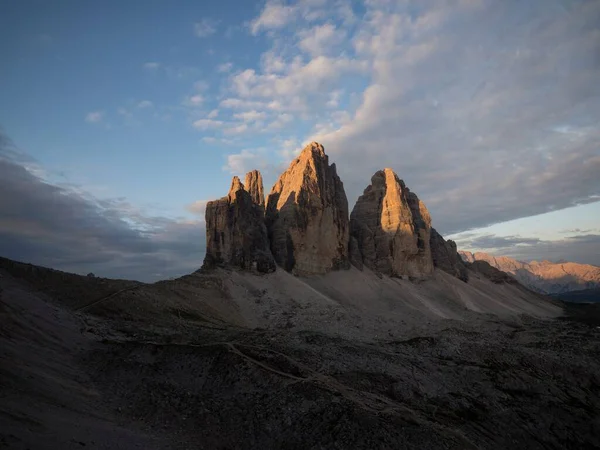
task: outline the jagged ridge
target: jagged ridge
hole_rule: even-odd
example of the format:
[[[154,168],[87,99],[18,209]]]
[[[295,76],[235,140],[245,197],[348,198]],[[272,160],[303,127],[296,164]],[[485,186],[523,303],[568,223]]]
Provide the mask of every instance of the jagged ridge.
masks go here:
[[[466,267],[456,252],[456,245],[451,241],[446,242],[431,226],[431,217],[423,202],[405,186],[404,182],[389,168],[376,172],[349,217],[348,203],[343,184],[337,173],[335,163],[331,165],[322,145],[313,142],[306,146],[273,186],[265,204],[262,177],[257,169],[246,174],[245,185],[235,176],[228,196],[208,204],[206,211],[207,252],[204,267],[209,268],[224,264],[249,270],[256,265],[260,272],[275,270],[274,261],[286,271],[299,275],[316,275],[349,268],[351,264],[362,270],[366,267],[378,274],[395,277],[426,278],[432,276],[435,266],[466,282],[467,278]]]

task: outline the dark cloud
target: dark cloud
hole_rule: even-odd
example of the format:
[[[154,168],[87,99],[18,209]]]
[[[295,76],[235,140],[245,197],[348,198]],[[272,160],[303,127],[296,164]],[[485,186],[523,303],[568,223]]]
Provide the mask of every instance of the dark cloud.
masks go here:
[[[127,278],[149,281],[185,274],[198,268],[201,264],[204,252],[204,226],[202,222],[183,222],[163,217],[149,217],[122,199],[97,199],[72,187],[58,186],[46,182],[38,175],[31,159],[14,149],[7,137],[0,133],[0,255],[10,258],[79,273],[93,272],[100,276]]]

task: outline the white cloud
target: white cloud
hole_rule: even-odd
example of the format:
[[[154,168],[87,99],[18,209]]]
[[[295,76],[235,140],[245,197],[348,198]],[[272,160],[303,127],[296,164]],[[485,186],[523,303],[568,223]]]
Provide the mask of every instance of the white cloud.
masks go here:
[[[212,119],[213,119],[219,115],[219,113],[218,109],[213,109],[208,113],[207,118]]]
[[[250,110],[252,111],[246,111],[238,113],[235,113],[233,116],[234,118],[239,119],[245,122],[254,122],[256,121],[265,119],[268,115],[264,112],[259,112],[255,110]]]
[[[147,70],[155,70],[159,68],[160,67],[160,63],[156,62],[147,62],[143,64],[143,68]]]
[[[337,29],[335,25],[331,23],[326,23],[309,29],[303,30],[299,33],[300,41],[298,45],[302,50],[314,57],[333,54],[342,42],[343,43],[346,38],[346,31],[342,29]]]
[[[202,38],[207,37],[213,34],[217,31],[217,27],[219,22],[213,19],[209,18],[203,18],[201,21],[194,24],[194,32],[196,36]]]
[[[237,175],[242,175],[252,170],[257,169],[261,170],[268,166],[268,160],[264,150],[255,150],[245,149],[236,154],[231,154],[227,156],[227,162],[223,169],[228,171],[232,174]]]
[[[230,72],[233,67],[233,63],[229,62],[228,62],[220,64],[217,68],[217,71],[220,73],[225,73]]]
[[[293,121],[293,115],[288,113],[281,113],[276,115],[276,117],[266,128],[267,131],[278,130],[284,127]]]
[[[237,98],[228,98],[220,101],[220,106],[224,108],[231,109],[240,110],[262,108],[267,108],[267,103],[259,101],[248,100]]]
[[[183,103],[184,105],[189,106],[195,107],[200,106],[204,102],[204,98],[203,96],[199,94],[195,94],[185,98],[184,102]]]
[[[232,76],[232,89],[241,97],[253,97],[279,99],[283,97],[292,97],[298,95],[304,95],[317,92],[324,93],[329,90],[329,86],[345,74],[351,72],[361,72],[367,68],[365,62],[343,57],[337,58],[331,58],[323,56],[319,56],[283,75],[269,73],[265,74],[259,74],[253,69],[247,69]]]
[[[340,99],[343,94],[343,90],[342,89],[338,89],[333,91],[329,94],[329,98],[326,104],[327,107],[332,108],[338,108]]]
[[[263,30],[270,30],[282,28],[287,24],[292,21],[297,10],[297,7],[286,5],[279,1],[273,0],[268,0],[260,15],[251,22],[250,27],[252,34],[257,34]]]
[[[217,128],[221,127],[223,124],[223,122],[219,120],[207,119],[199,119],[194,122],[193,125],[196,128],[202,130]]]
[[[104,112],[102,111],[92,111],[87,114],[85,118],[85,121],[89,123],[101,123],[104,117]]]
[[[137,107],[142,109],[147,108],[151,108],[153,107],[153,103],[151,101],[147,100],[142,100],[144,101],[139,102],[137,106]]]
[[[226,135],[231,135],[242,134],[246,132],[249,128],[247,124],[245,123],[241,123],[239,124],[235,124],[225,127],[223,131]]]

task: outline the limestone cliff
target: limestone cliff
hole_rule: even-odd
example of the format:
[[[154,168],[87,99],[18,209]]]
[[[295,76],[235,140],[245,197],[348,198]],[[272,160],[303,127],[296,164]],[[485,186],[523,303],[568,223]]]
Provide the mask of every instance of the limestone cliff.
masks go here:
[[[352,259],[356,266],[362,264],[376,272],[391,276],[422,278],[431,275],[434,269],[430,245],[431,219],[425,205],[405,185],[391,169],[387,168],[374,174],[369,185],[357,201],[350,218],[350,234],[357,242],[352,245],[353,251],[358,250],[359,255],[352,254]]]
[[[252,194],[246,191],[238,177],[234,177],[229,192],[227,196],[215,201],[208,202],[205,215],[206,223],[206,241],[207,249],[203,267],[210,268],[221,266],[228,266],[237,267],[248,270],[255,269],[265,273],[275,271],[275,264],[269,249],[269,244],[266,227],[264,223],[264,215],[262,207],[253,201]]]
[[[273,187],[268,197],[266,212],[266,222],[270,240],[271,251],[277,263],[287,271],[300,275],[323,274],[333,270],[349,267],[348,252],[349,233],[348,206],[343,184],[337,174],[335,164],[330,165],[322,145],[314,142],[307,146],[280,177]]]

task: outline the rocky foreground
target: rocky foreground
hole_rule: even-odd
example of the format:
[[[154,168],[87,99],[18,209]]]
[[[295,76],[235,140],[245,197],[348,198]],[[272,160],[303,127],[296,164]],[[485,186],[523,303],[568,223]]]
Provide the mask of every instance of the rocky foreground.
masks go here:
[[[240,309],[223,300],[232,294],[223,277],[200,272],[180,279],[151,285],[83,277],[3,260],[0,271],[0,398],[0,447],[14,449],[131,449],[260,449],[351,449],[454,448],[501,449],[598,448],[600,444],[600,320],[599,310],[572,311],[574,317],[585,317],[587,324],[568,319],[541,320],[526,316],[486,316],[485,320],[434,320],[395,330],[394,334],[362,339],[328,325],[330,332],[296,329],[293,324],[267,328],[242,326]],[[267,301],[260,292],[254,292],[254,300]]]

